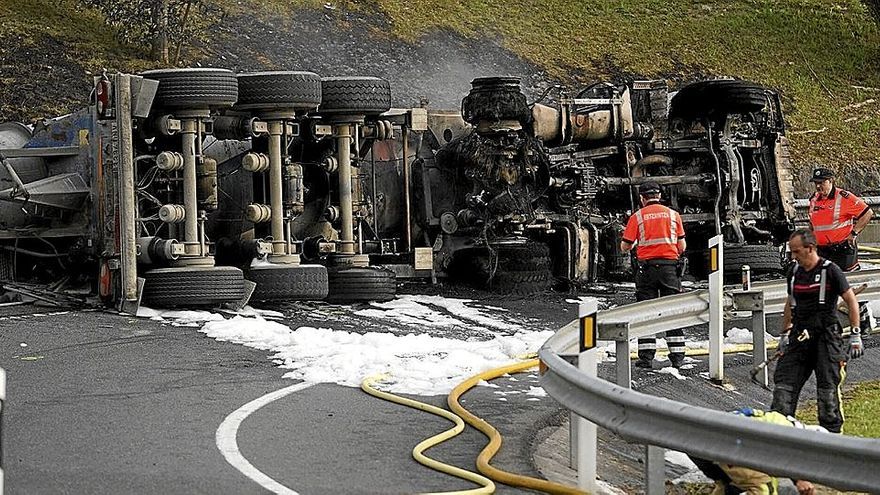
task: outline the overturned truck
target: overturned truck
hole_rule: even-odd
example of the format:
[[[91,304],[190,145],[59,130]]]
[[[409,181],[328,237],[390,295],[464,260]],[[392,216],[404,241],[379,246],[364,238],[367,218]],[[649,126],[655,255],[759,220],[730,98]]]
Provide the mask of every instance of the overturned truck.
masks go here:
[[[412,228],[405,233],[415,244],[433,247],[437,271],[507,291],[531,292],[556,282],[581,283],[631,276],[631,257],[619,251],[620,236],[629,214],[638,208],[638,186],[648,180],[660,182],[666,202],[681,213],[689,241],[689,273],[698,278],[706,277],[708,239],[720,233],[725,239],[725,272],[738,276],[742,264],[749,264],[755,273],[780,274],[784,263],[780,245],[792,230],[795,215],[787,139],[778,93],[746,81],[713,80],[694,83],[669,96],[666,81],[638,81],[629,85],[595,84],[571,96],[559,90],[555,103],[527,103],[515,77],[475,78],[470,93],[463,98],[461,112],[428,112],[428,131],[407,142],[412,162],[412,178],[404,182],[413,190],[402,195],[404,208],[386,200],[376,204],[379,217],[412,218]],[[380,223],[378,231],[393,238],[397,223]],[[377,184],[387,199],[389,184]],[[409,212],[388,214],[389,210]]]
[[[781,270],[780,241],[789,234],[794,216],[785,127],[777,94],[744,81],[718,80],[693,83],[669,97],[664,81],[640,81],[629,85],[595,84],[571,96],[559,88],[546,100],[528,104],[515,77],[476,78],[460,110],[392,109],[389,82],[373,77],[321,77],[311,72],[287,71],[236,74],[224,69],[166,69],[97,77],[89,106],[72,114],[26,126],[15,123],[0,124],[0,280],[23,291],[22,280],[45,282],[58,289],[64,281],[85,283],[107,303],[130,310],[142,302],[156,307],[312,299],[343,301],[387,300],[394,297],[398,277],[457,278],[508,292],[534,292],[558,283],[575,285],[628,275],[632,262],[617,247],[627,215],[637,207],[637,188],[649,178],[662,184],[668,203],[681,212],[688,233],[692,273],[703,276],[705,239],[723,233],[731,272],[746,261],[756,272]]]
[[[370,259],[356,248],[351,190],[340,193],[339,183],[350,185],[352,128],[390,109],[389,83],[373,78],[322,78],[313,73],[293,71],[237,74],[226,69],[157,69],[137,75],[116,74],[97,77],[89,106],[70,114],[28,126],[9,122],[0,127],[0,240],[2,251],[0,278],[8,289],[42,298],[64,298],[57,288],[86,285],[105,302],[131,312],[141,303],[156,307],[238,305],[251,301],[323,299],[346,301],[391,299],[397,293],[394,272],[370,265]],[[334,164],[335,196],[344,226],[321,230],[329,222],[309,216],[305,230],[319,232],[304,240],[294,222],[305,214],[305,197],[328,190],[329,171],[293,156],[294,143],[331,141],[334,149],[324,162]],[[365,106],[360,100],[362,84],[378,81],[379,90]],[[307,115],[323,104],[323,113],[309,122]],[[313,165],[327,176],[311,181]],[[303,250],[316,253],[304,263]]]

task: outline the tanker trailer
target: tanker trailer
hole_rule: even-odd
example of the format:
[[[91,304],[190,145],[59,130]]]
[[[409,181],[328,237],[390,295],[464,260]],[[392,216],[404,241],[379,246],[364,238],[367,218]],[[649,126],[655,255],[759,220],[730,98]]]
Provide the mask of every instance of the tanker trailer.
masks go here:
[[[37,122],[32,129],[16,124],[4,124],[0,146],[2,161],[0,200],[0,238],[4,279],[12,283],[24,280],[61,287],[63,281],[87,283],[106,304],[134,313],[141,302],[155,306],[208,306],[242,301],[245,294],[241,270],[213,268],[203,230],[199,230],[201,211],[189,214],[198,199],[190,190],[197,165],[206,168],[196,145],[210,128],[210,111],[232,100],[222,70],[216,73],[191,70],[146,73],[153,79],[123,73],[98,76],[88,106],[70,114]],[[176,225],[188,217],[187,228],[178,230]]]

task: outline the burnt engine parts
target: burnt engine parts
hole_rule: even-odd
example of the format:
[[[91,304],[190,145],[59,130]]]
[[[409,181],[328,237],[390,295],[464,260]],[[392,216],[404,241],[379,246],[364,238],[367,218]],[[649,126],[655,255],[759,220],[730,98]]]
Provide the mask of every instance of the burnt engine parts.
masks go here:
[[[792,229],[794,217],[787,141],[778,94],[750,82],[730,80],[701,81],[684,87],[669,100],[665,81],[640,81],[630,85],[594,84],[572,97],[560,91],[554,103],[526,105],[516,77],[475,78],[471,91],[462,101],[462,119],[471,125],[456,136],[435,140],[435,155],[417,162],[424,189],[419,196],[430,199],[431,211],[425,210],[420,227],[433,240],[439,263],[450,275],[482,280],[483,285],[492,286],[492,279],[516,266],[510,259],[521,259],[525,266],[551,269],[555,279],[577,284],[600,278],[631,278],[632,260],[619,251],[620,234],[630,213],[639,207],[637,186],[648,180],[660,182],[666,202],[682,213],[689,242],[688,258],[696,276],[705,276],[705,246],[712,235],[723,234],[729,254],[726,272],[735,274],[746,259],[760,272],[779,273],[782,269],[779,246]],[[549,263],[532,246],[537,244],[548,246]],[[449,118],[439,114],[433,125],[448,126]],[[522,246],[515,255],[508,246]]]

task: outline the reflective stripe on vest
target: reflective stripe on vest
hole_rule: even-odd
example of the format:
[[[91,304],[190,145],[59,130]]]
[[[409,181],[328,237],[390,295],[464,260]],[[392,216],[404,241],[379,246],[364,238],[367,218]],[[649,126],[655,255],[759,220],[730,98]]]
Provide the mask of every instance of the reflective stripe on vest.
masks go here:
[[[823,231],[835,230],[842,227],[851,225],[851,221],[849,220],[842,222],[840,220],[840,216],[842,197],[839,190],[837,192],[833,208],[832,221],[830,225],[814,225],[814,231],[820,232]],[[812,202],[811,206],[815,206],[815,198]]]
[[[826,293],[827,271],[827,267],[831,261],[825,260],[821,272],[819,284],[820,284],[819,291],[819,304],[823,306],[826,302]]]
[[[810,220],[814,231],[817,235],[817,239],[820,245],[834,244],[845,240],[852,228],[853,221],[850,217],[842,221],[842,214],[844,195],[842,190],[837,190],[832,206],[826,209],[818,206],[819,200],[818,195],[814,195],[810,201]]]
[[[824,260],[823,267],[820,273],[818,302],[821,306],[826,304],[826,294],[827,272],[827,267],[832,263],[828,260]],[[792,308],[796,307],[796,299],[794,296],[794,290],[795,276],[800,266],[795,264],[789,284],[789,288],[791,296],[791,300],[790,307]]]
[[[638,240],[639,246],[645,247],[650,246],[666,244],[673,245],[677,245],[676,221],[674,212],[671,209],[665,208],[670,220],[670,237],[666,237],[651,239],[647,239],[642,212],[640,209],[635,213],[637,222],[639,236]]]

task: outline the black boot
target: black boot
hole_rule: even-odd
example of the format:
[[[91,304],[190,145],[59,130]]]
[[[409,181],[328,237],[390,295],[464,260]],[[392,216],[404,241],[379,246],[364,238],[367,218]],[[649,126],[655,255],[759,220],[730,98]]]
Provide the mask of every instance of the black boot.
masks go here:
[[[652,369],[653,367],[652,363],[654,355],[644,351],[640,351],[638,354],[638,359],[635,364],[636,367],[641,368],[648,369]]]
[[[681,368],[684,363],[684,354],[676,353],[669,354],[669,359],[672,366],[677,369]]]

